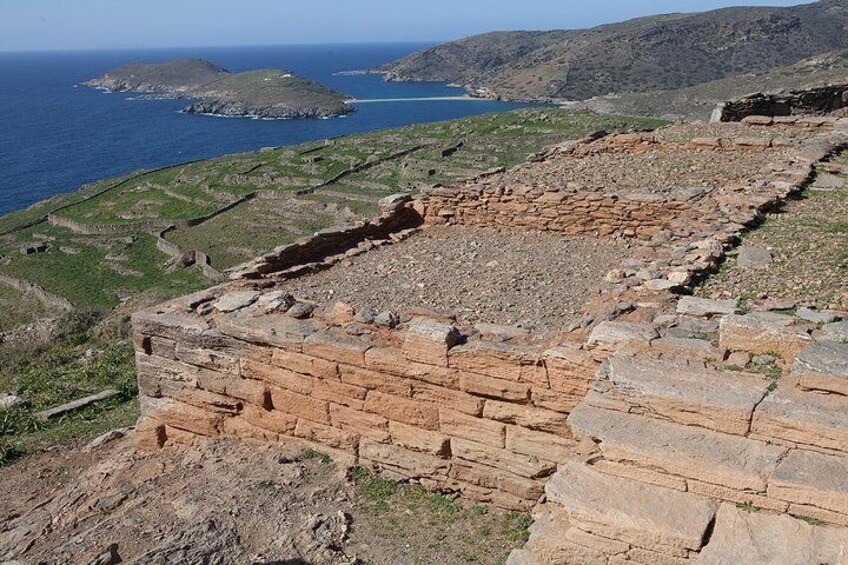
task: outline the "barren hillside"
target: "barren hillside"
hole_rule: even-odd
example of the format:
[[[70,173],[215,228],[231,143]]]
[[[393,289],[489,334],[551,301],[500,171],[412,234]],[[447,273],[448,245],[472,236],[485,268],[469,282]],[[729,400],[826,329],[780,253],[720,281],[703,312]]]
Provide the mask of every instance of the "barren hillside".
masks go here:
[[[381,68],[391,80],[444,80],[486,89],[499,96],[511,99],[554,99],[579,100],[615,92],[638,92],[676,89],[740,74],[761,71],[848,46],[845,26],[848,21],[848,4],[843,0],[824,0],[819,2],[788,8],[731,8],[696,14],[675,14],[650,17],[584,30],[574,30],[488,33],[440,45],[411,55]]]

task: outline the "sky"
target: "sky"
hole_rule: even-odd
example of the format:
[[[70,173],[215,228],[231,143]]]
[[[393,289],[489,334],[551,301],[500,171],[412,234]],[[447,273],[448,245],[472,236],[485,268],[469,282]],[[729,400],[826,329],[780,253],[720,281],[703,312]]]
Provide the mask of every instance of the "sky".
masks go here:
[[[392,0],[0,0],[0,51],[260,45],[424,41],[443,41],[494,30],[582,28],[651,14],[698,11],[737,5],[796,5],[805,0]]]

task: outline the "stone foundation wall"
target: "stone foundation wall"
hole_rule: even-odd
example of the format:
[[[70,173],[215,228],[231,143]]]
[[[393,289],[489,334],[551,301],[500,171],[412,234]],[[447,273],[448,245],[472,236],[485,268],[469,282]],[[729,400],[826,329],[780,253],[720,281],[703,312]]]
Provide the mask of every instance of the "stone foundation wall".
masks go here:
[[[848,469],[848,398],[840,370],[848,359],[848,342],[843,342],[845,323],[833,323],[819,331],[803,319],[784,314],[760,313],[721,315],[718,346],[700,339],[649,338],[650,326],[642,326],[641,340],[634,340],[636,326],[613,322],[595,332],[624,337],[599,371],[591,390],[567,419],[579,446],[579,456],[561,462],[557,472],[546,485],[547,502],[540,507],[530,540],[506,562],[511,565],[558,565],[564,563],[730,563],[745,554],[749,563],[839,563],[848,545],[848,504],[844,478]],[[750,370],[733,369],[730,360],[767,351],[778,352],[785,362],[785,374],[772,380]],[[693,313],[697,304],[705,321],[720,311],[733,312],[737,302],[693,299],[681,303],[678,311]]]
[[[848,85],[842,84],[776,94],[758,93],[746,96],[740,99],[723,103],[716,108],[712,121],[721,122],[741,121],[744,117],[751,116],[825,115],[848,106]]]
[[[414,229],[422,224],[422,219],[409,195],[394,195],[381,200],[379,204],[380,216],[372,221],[362,221],[350,226],[339,228],[331,228],[317,232],[312,236],[278,248],[263,256],[229,270],[233,279],[255,279],[282,272],[295,267],[323,261],[332,256],[342,254],[374,239],[388,239],[406,230]]]
[[[264,294],[247,291],[186,299],[134,317],[137,362],[143,418],[138,427],[142,447],[155,448],[168,443],[191,443],[202,437],[228,436],[273,441],[289,436],[344,460],[377,469],[389,477],[418,480],[433,490],[460,492],[465,497],[512,509],[530,509],[542,494],[545,483],[574,447],[566,422],[567,415],[586,393],[598,364],[580,346],[517,346],[466,338],[449,322],[419,317],[396,329],[364,325],[352,336],[339,325],[347,320],[319,318],[298,321],[281,312],[266,313],[280,293]],[[230,313],[229,303],[257,301]]]
[[[686,233],[703,224],[705,217],[715,217],[719,197],[703,187],[658,188],[658,192],[619,192],[567,188],[567,177],[557,186],[539,187],[525,184],[520,166],[506,175],[498,175],[494,180],[482,175],[451,187],[436,186],[424,190],[419,204],[425,223],[495,227],[552,232],[570,236],[619,237],[649,240],[662,232]],[[650,134],[617,134],[598,139],[590,138],[565,144],[533,157],[535,161],[543,162],[551,158],[579,159],[586,155],[602,153],[639,153],[661,150],[664,146]],[[685,149],[701,152],[714,152],[717,160],[722,158],[722,152],[749,151],[763,152],[787,142],[769,137],[739,138],[715,138],[696,138],[687,143],[666,144],[670,150],[679,151]]]
[[[628,237],[649,238],[664,229],[668,229],[681,214],[691,210],[693,204],[684,196],[662,196],[653,194],[627,195],[607,194],[599,192],[577,191],[572,192],[544,190],[522,186],[506,187],[481,184],[475,187],[429,188],[424,197],[426,222],[433,224],[444,223],[474,226],[496,226],[517,229],[546,231],[570,235],[589,235],[601,237]]]

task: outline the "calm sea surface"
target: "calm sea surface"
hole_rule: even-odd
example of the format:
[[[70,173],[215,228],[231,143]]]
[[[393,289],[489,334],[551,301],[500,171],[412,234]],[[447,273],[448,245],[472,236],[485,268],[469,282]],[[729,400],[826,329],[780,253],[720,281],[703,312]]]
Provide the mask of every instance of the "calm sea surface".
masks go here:
[[[178,113],[187,103],[176,100],[133,100],[132,94],[110,94],[74,85],[122,64],[137,61],[162,62],[181,57],[203,57],[234,71],[267,68],[285,68],[361,99],[408,98],[463,95],[463,90],[436,83],[413,84],[387,83],[378,75],[336,75],[342,71],[361,69],[388,62],[427,45],[421,44],[378,44],[370,45],[344,45],[174,49],[51,53],[0,54],[0,214],[25,207],[51,195],[74,190],[84,183],[117,175],[139,168],[153,168],[190,160],[258,149],[265,146],[295,144],[318,139],[512,109],[519,105],[492,101],[425,101],[364,104],[348,118],[325,120],[274,120],[228,119]]]

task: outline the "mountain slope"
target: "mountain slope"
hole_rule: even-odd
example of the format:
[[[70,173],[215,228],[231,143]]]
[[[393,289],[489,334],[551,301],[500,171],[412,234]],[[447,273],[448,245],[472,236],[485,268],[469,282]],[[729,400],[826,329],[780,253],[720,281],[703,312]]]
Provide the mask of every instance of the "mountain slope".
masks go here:
[[[673,14],[642,18],[585,30],[569,30],[538,32],[494,32],[440,45],[414,54],[379,68],[391,80],[443,80],[485,89],[503,98],[580,100],[613,92],[638,92],[675,89],[739,74],[766,70],[818,54],[848,47],[848,0],[824,0],[819,2],[787,8],[730,8],[695,14]]]

